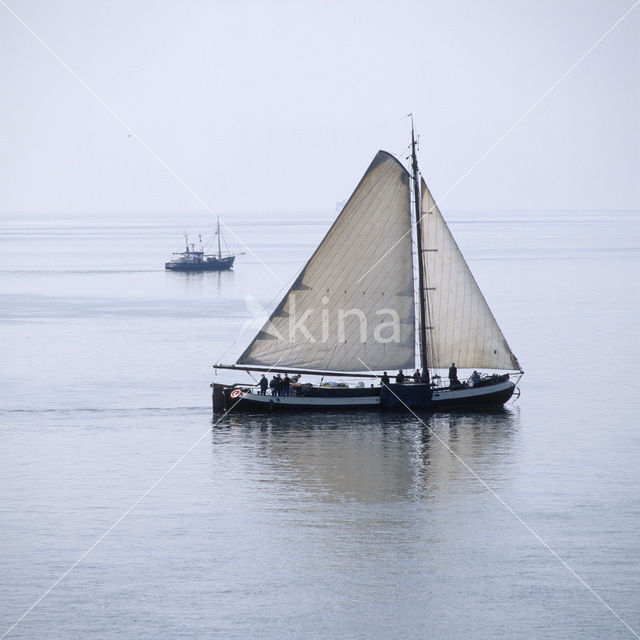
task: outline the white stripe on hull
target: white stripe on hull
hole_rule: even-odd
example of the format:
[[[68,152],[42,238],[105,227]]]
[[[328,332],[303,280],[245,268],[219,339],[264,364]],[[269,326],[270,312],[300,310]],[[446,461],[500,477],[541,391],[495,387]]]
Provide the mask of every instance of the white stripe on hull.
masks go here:
[[[262,395],[255,393],[245,393],[238,400],[242,409],[274,409],[278,408],[303,409],[346,409],[385,408],[386,402],[382,404],[380,396],[331,397],[297,396],[282,396]],[[422,408],[459,407],[489,404],[494,400],[502,403],[507,401],[516,385],[509,380],[495,384],[476,387],[462,387],[455,389],[434,389],[432,399]],[[229,399],[231,406],[235,403],[235,399]]]
[[[356,406],[376,406],[380,405],[380,396],[375,396],[347,397],[339,398],[317,397],[277,396],[264,396],[256,394],[244,394],[242,400],[243,403],[248,404],[255,403],[256,405],[267,406],[271,404],[282,406],[299,407],[334,407],[338,408]]]

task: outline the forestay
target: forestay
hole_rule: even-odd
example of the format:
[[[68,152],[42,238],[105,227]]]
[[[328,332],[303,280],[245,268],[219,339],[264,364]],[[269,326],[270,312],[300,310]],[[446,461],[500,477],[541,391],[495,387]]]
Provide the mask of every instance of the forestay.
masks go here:
[[[414,287],[412,277],[411,222],[408,172],[392,155],[381,151],[376,156],[349,200],[312,257],[265,325],[239,359],[237,364],[342,371],[358,371],[412,368],[415,363]]]
[[[445,368],[455,362],[457,368],[512,370],[520,369],[517,359],[510,349],[499,327],[426,184],[422,179],[422,233],[427,295],[427,308],[426,319],[429,350],[429,366],[433,368]]]

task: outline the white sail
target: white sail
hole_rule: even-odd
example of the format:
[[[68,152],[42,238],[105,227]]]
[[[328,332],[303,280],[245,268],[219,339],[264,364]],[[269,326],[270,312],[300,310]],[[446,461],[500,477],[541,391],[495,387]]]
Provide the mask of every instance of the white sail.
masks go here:
[[[263,328],[238,360],[238,364],[351,372],[376,371],[413,367],[415,363],[415,320],[411,241],[411,220],[408,172],[392,155],[379,151],[354,192],[320,245]],[[384,256],[383,260],[375,269],[371,268]]]
[[[422,237],[427,305],[426,322],[429,366],[433,368],[447,368],[454,362],[458,368],[512,370],[520,369],[517,359],[511,351],[498,325],[426,184],[422,179]]]

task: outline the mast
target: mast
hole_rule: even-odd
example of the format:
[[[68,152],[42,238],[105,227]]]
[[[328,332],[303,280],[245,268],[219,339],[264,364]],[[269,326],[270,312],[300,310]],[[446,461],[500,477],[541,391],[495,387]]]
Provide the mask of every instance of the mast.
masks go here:
[[[419,337],[420,367],[423,377],[428,378],[428,370],[427,347],[425,319],[426,307],[423,257],[422,240],[422,225],[420,201],[420,194],[418,174],[418,165],[416,153],[416,144],[412,117],[411,149],[412,147],[412,175],[414,190],[414,200],[416,221],[417,245],[418,282],[419,294],[418,331]]]
[[[218,250],[218,259],[221,259],[221,243],[220,232],[220,228],[219,215],[217,218],[217,230]]]

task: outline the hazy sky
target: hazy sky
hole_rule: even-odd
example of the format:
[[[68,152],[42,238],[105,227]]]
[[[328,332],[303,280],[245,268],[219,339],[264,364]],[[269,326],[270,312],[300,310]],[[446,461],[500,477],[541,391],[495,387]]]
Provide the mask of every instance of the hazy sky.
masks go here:
[[[203,206],[2,5],[7,4],[214,211],[333,211],[336,202],[347,198],[378,149],[402,153],[409,141],[408,112],[413,111],[421,139],[421,169],[436,198],[442,196],[637,0],[342,1],[107,1],[3,0],[0,9],[0,210],[203,210]],[[640,5],[441,203],[443,209],[640,209]]]

